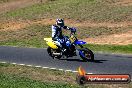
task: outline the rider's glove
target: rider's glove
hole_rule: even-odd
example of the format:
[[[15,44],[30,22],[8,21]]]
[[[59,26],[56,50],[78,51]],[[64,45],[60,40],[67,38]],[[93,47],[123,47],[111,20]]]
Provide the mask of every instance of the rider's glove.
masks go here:
[[[68,29],[68,27],[67,26],[63,26],[64,29]]]
[[[72,31],[70,32],[75,33],[76,32],[76,28],[73,27],[69,29]]]

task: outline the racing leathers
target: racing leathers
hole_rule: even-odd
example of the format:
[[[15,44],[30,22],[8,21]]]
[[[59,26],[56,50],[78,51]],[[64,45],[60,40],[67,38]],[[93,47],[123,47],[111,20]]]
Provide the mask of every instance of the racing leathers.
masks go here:
[[[56,44],[60,47],[64,47],[62,46],[63,38],[62,29],[66,29],[68,30],[72,29],[66,26],[60,27],[56,25],[52,25],[52,40],[54,40]]]

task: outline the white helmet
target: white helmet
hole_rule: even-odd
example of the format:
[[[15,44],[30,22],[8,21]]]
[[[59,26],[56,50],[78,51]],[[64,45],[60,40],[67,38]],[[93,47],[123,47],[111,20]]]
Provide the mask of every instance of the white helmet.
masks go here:
[[[56,25],[60,26],[61,27],[65,26],[64,25],[64,20],[62,19],[57,19],[56,21]]]

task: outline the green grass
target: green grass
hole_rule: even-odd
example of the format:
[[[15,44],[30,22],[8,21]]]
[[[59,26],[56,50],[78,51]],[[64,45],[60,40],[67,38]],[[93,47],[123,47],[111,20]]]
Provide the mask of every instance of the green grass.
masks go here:
[[[37,4],[27,7],[19,9],[13,10],[15,11],[10,11],[6,13],[2,14],[0,14],[0,19],[3,21],[2,19],[10,20],[10,19],[14,20],[23,19],[29,19],[34,20],[32,19],[50,18],[54,19],[62,17],[63,18],[70,19],[74,19],[81,22],[82,21],[86,21],[103,22],[108,21],[113,22],[128,21],[132,21],[132,6],[128,6],[114,5],[112,5],[118,1],[119,0],[82,0],[48,0],[48,2],[39,4]],[[26,28],[15,31],[9,31],[11,30],[5,31],[0,30],[0,45],[16,46],[21,47],[33,47],[42,48],[47,47],[47,46],[43,40],[44,37],[51,37],[51,25],[49,25],[45,26],[37,24],[39,25],[32,25]],[[105,35],[116,34],[125,32],[130,31],[132,27],[130,26],[128,27],[123,27],[125,28],[120,27],[116,28],[117,27],[112,28],[104,27],[79,27],[77,31],[78,38],[80,39],[84,38],[95,37],[95,38],[101,35]],[[99,45],[91,44],[87,47],[89,47],[94,51],[104,51],[113,52],[128,53],[132,53],[131,49],[131,45],[124,46],[106,45]]]
[[[55,70],[46,69],[33,67],[24,66],[14,65],[8,63],[4,64],[0,63],[0,74],[14,75],[17,76],[27,78],[34,80],[43,82],[58,83],[66,83],[75,84],[76,73],[68,72],[61,71]]]
[[[50,27],[51,28],[49,24],[49,26],[45,26],[41,25],[42,26],[38,25],[32,25],[34,26],[27,27],[27,28],[15,31],[6,31],[8,32],[2,31],[0,32],[0,36],[4,37],[0,40],[0,42],[1,40],[0,45],[8,45],[24,47],[44,47],[45,45],[43,38],[46,37],[50,37],[51,35],[51,31]]]
[[[47,47],[47,46],[44,40],[42,39],[46,37],[51,37],[51,25],[46,25],[48,26],[37,24],[39,25],[32,25],[26,28],[17,30],[15,31],[2,31],[1,29],[0,33],[0,37],[1,37],[0,41],[0,45],[14,46],[23,47],[32,47],[43,48]],[[78,38],[80,39],[82,38],[95,37],[95,38],[101,35],[107,35],[117,33],[124,32],[128,30],[131,30],[131,26],[130,28],[125,28],[125,31],[124,28],[119,28],[114,30],[113,28],[113,30],[109,28],[102,27],[98,28],[94,27],[96,28],[82,28],[82,27],[78,29],[77,34]],[[104,45],[88,44],[90,45],[86,45],[87,48],[88,46],[91,50],[96,51],[110,52],[115,53],[132,53],[132,45]],[[68,32],[64,33],[64,34],[68,35],[70,33]]]
[[[109,21],[113,22],[126,21],[132,21],[132,15],[131,17],[132,11],[132,6],[120,6],[112,5],[112,4],[117,2],[116,0],[115,2],[104,0],[70,0],[57,0],[53,1],[49,1],[46,3],[38,4],[24,8],[15,10],[13,11],[8,12],[2,15],[1,13],[1,18],[10,19],[30,19],[47,18],[55,18],[53,19],[60,18],[65,18],[79,20],[83,21],[86,20],[100,22]]]
[[[84,45],[94,51],[99,51],[113,53],[127,53],[130,54],[128,53],[132,54],[132,45],[105,45],[91,44],[86,44],[88,45]]]
[[[74,85],[74,86],[69,85],[71,84],[59,83],[52,83],[48,82],[50,83],[45,82],[41,82],[39,81],[33,80],[26,78],[17,76],[9,75],[5,74],[7,75],[4,74],[0,74],[0,87],[3,88],[80,88]]]
[[[76,73],[60,71],[56,70],[45,69],[41,68],[30,67],[24,66],[14,65],[7,63],[0,63],[0,88],[112,88],[120,88],[118,87],[127,88],[131,88],[132,84],[111,84],[113,85],[107,84],[90,84],[82,86],[80,86],[76,83],[75,79],[77,74]]]

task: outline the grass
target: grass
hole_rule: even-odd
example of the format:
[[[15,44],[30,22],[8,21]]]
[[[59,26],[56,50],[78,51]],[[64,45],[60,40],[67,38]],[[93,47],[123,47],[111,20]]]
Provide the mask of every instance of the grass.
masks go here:
[[[77,34],[78,38],[82,39],[87,38],[95,38],[99,36],[106,35],[116,34],[120,33],[118,34],[123,33],[124,33],[131,30],[132,29],[131,25],[130,27],[123,27],[125,28],[119,27],[112,28],[106,27],[81,27],[77,30]]]
[[[114,0],[60,0],[48,0],[48,2],[34,5],[20,9],[16,9],[13,11],[8,11],[10,12],[0,14],[0,21],[9,20],[16,20],[21,19],[25,20],[29,19],[31,20],[45,18],[51,18],[55,19],[58,18],[62,18],[73,19],[81,22],[82,21],[104,22],[108,22],[106,21],[113,22],[132,21],[132,6],[127,6],[113,5],[114,2],[115,4],[118,0],[112,1]],[[38,68],[15,65],[8,64],[1,64],[0,62],[0,87],[3,88],[48,88],[52,87],[53,88],[79,88],[82,86],[77,85],[75,81],[76,73],[65,72],[61,71],[53,70]],[[51,25],[30,25],[32,26],[26,28],[15,31],[4,31],[0,30],[0,45],[16,46],[21,47],[33,47],[42,48],[47,47],[47,46],[43,40],[44,37],[50,37],[51,35]],[[115,30],[112,29],[114,28],[100,27],[87,27],[89,28],[80,27],[78,31],[79,36],[77,37],[81,38],[92,37],[97,37],[101,35],[106,35],[123,32],[130,30],[131,30],[131,27],[125,28],[115,28]],[[132,45],[125,45],[127,46],[119,45],[103,45],[89,44],[84,46],[88,47],[94,51],[99,51],[117,53],[132,53]],[[127,84],[111,85],[103,84],[92,84],[84,86],[82,87],[85,88],[120,88],[118,87],[127,88],[131,88],[132,84]],[[12,0],[1,0],[0,3],[4,3],[10,1],[14,1]]]
[[[59,17],[65,18],[68,19],[73,19],[81,22],[82,21],[104,22],[110,21],[111,22],[117,22],[128,21],[132,21],[132,15],[131,17],[132,11],[132,6],[128,5],[130,6],[112,5],[117,2],[119,1],[117,0],[113,1],[113,0],[68,0],[47,0],[49,1],[45,3],[41,3],[30,6],[24,8],[18,9],[13,10],[15,11],[10,11],[6,13],[2,14],[0,14],[0,19],[3,21],[2,19],[11,20],[16,20],[21,19],[25,20],[29,19],[31,20],[45,18],[50,18],[55,19]],[[20,29],[16,31],[10,31],[12,30],[4,31],[0,30],[0,45],[16,46],[21,47],[33,47],[42,48],[47,47],[47,46],[43,40],[44,37],[50,37],[51,35],[51,25],[42,25],[36,24],[38,25],[32,25],[23,29]],[[104,27],[79,27],[78,30],[78,38],[80,39],[84,38],[95,37],[95,38],[101,35],[106,35],[122,33],[128,31],[130,31],[132,27],[121,27],[115,28],[117,27],[112,28]],[[124,46],[106,45],[99,45],[92,44],[88,45],[85,45],[89,47],[94,51],[103,51],[125,53],[132,53],[131,49],[131,45]],[[60,7],[61,5],[61,9]]]
[[[0,73],[5,74],[11,75],[15,75],[21,77],[26,77],[33,80],[36,80],[44,82],[52,82],[57,83],[55,82],[66,83],[70,83],[75,84],[75,76],[72,75],[76,75],[74,73],[61,71],[55,70],[46,69],[31,67],[24,66],[14,65],[6,63],[6,65],[0,65]]]
[[[27,27],[27,28],[15,31],[6,31],[8,32],[2,31],[0,32],[0,36],[2,36],[4,37],[0,40],[0,42],[1,40],[0,45],[10,45],[15,46],[30,47],[44,47],[45,45],[43,38],[46,37],[50,37],[51,35],[51,30],[50,28],[52,27],[48,26],[46,26],[40,25],[42,26],[38,25],[32,25],[34,26]]]
[[[75,81],[77,73],[66,72],[62,71],[54,70],[39,68],[23,66],[8,64],[10,63],[0,63],[0,87],[3,88],[107,88],[116,88],[120,87],[125,88],[131,88],[132,84],[111,84],[113,85],[107,84],[90,84],[82,86],[79,86]]]
[[[77,1],[73,0],[56,0],[52,1],[48,1],[47,3],[38,4],[31,6],[20,9],[17,9],[13,11],[8,12],[2,15],[1,13],[1,18],[10,19],[30,19],[47,18],[55,18],[53,19],[60,18],[65,18],[78,20],[85,21],[89,20],[90,21],[102,22],[106,21],[115,22],[128,21],[132,21],[132,16],[131,18],[132,10],[132,6],[124,6],[112,5],[112,4],[117,2],[118,1],[112,2],[113,0],[110,1],[106,0],[75,0]]]
[[[72,86],[68,84],[60,83],[52,83],[42,82],[34,80],[29,79],[27,78],[15,76],[10,75],[0,74],[0,87],[3,88],[80,88],[76,86]]]
[[[46,25],[48,26],[44,25],[36,24],[37,25],[32,25],[23,29],[21,29],[14,31],[2,31],[1,29],[0,35],[1,39],[0,40],[0,45],[16,46],[21,47],[32,47],[43,48],[47,47],[47,46],[44,40],[42,39],[45,37],[51,37],[51,25]],[[129,30],[131,30],[131,28],[127,28],[125,31],[124,28],[120,28],[113,30],[109,28],[105,28],[101,27],[102,28],[98,28],[94,27],[96,28],[79,28],[77,34],[79,39],[89,37],[95,37],[95,38],[101,35],[107,35],[115,33],[122,32]],[[132,45],[103,45],[89,44],[85,46],[88,47],[92,50],[95,51],[111,52],[114,53],[132,53]],[[67,33],[63,33],[66,34],[68,33],[69,32],[65,32]],[[82,30],[84,31],[81,31]]]
[[[132,45],[105,45],[91,44],[86,44],[88,45],[84,45],[94,51],[99,51],[113,53],[126,53],[131,54],[132,52]]]

